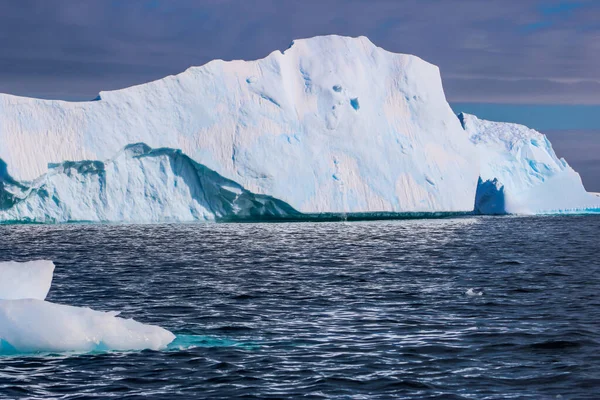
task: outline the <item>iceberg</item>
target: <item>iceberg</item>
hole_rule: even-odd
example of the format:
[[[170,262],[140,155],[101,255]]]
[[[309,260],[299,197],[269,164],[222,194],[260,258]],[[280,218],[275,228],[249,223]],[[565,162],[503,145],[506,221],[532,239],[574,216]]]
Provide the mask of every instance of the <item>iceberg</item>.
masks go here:
[[[480,162],[480,175],[475,204],[475,211],[482,214],[543,214],[593,212],[600,211],[600,202],[598,197],[591,193],[586,192],[579,174],[572,169],[565,160],[557,157],[548,139],[541,133],[522,125],[481,120],[472,115],[461,113],[459,118],[479,154]]]
[[[25,299],[33,299],[44,300],[50,289],[55,267],[53,261],[43,260],[42,260],[21,263],[12,261],[6,262],[0,262],[0,300]]]
[[[476,152],[445,98],[439,68],[415,56],[391,53],[376,46],[365,37],[326,36],[294,41],[285,52],[277,51],[258,61],[215,61],[157,81],[116,91],[101,92],[96,101],[66,102],[0,95],[0,157],[6,165],[4,176],[25,187],[53,172],[54,167],[68,161],[109,160],[129,145],[141,142],[154,149],[165,148],[178,149],[189,158],[255,194],[271,196],[304,213],[405,212],[472,211],[478,176]],[[164,220],[203,219],[207,212],[186,212],[184,217],[179,210],[166,213]],[[95,199],[79,198],[85,216],[74,212],[73,218],[88,220],[104,219],[88,213],[87,206],[93,208]],[[147,220],[144,208],[138,213],[113,216],[119,220]],[[10,192],[20,189],[13,183]],[[134,179],[144,179],[148,176],[138,175]]]
[[[35,299],[22,299],[20,300],[0,300],[0,354],[34,353],[41,352],[76,352],[141,350],[146,349],[158,350],[166,348],[175,338],[172,333],[158,326],[146,325],[130,319],[117,318],[118,313],[94,311],[88,308],[62,305]]]
[[[586,193],[578,174],[556,155],[544,135],[519,125],[484,121],[465,114],[455,116],[445,98],[439,68],[415,56],[391,53],[376,46],[365,37],[351,38],[332,35],[294,41],[286,51],[276,51],[257,61],[214,61],[156,81],[115,91],[102,92],[93,102],[71,102],[36,99],[0,94],[0,222],[62,222],[71,221],[158,222],[243,219],[256,217],[283,218],[311,215],[436,215],[440,213],[535,214],[600,210],[599,197]]]
[[[146,349],[158,350],[166,348],[176,337],[170,332],[157,326],[143,324],[134,320],[117,317],[119,312],[107,312],[95,311],[89,308],[55,304],[44,300],[49,290],[53,275],[54,265],[51,261],[35,261],[27,263],[7,262],[0,264],[0,355],[9,355],[25,353],[54,352],[76,352],[141,350]]]

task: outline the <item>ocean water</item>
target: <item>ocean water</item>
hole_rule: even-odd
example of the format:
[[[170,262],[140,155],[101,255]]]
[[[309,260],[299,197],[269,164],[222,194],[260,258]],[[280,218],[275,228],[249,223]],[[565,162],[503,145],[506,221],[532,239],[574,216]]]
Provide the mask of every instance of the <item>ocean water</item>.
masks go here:
[[[235,398],[378,399],[600,399],[600,216],[572,217],[473,217],[424,220],[331,223],[130,225],[26,225],[0,226],[0,260],[52,259],[57,266],[48,301],[122,312],[124,316],[166,327],[178,336],[166,351],[116,352],[89,354],[46,354],[0,357],[0,398],[106,398],[231,399]]]

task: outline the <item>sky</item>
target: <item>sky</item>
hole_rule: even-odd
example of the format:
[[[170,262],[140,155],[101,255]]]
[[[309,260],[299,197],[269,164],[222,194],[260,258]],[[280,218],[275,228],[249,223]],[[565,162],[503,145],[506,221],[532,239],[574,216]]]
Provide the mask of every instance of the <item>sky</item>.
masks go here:
[[[285,50],[293,39],[329,34],[369,37],[376,45],[395,52],[414,54],[440,67],[447,97],[455,110],[475,113],[482,117],[527,124],[544,132],[559,132],[555,151],[572,154],[567,160],[574,165],[581,159],[593,167],[580,171],[589,190],[600,191],[600,73],[600,0],[194,0],[0,0],[0,92],[33,97],[73,100],[91,100],[102,90],[116,89],[157,79],[215,59],[258,59],[277,49]],[[572,151],[571,141],[586,144],[578,151]]]

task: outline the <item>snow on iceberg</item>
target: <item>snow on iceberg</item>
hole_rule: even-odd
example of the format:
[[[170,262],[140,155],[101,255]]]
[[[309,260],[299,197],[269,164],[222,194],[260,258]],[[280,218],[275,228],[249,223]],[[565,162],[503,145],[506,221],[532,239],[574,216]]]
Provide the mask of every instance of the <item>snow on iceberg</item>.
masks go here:
[[[192,159],[252,192],[277,198],[303,213],[403,212],[472,211],[478,176],[478,160],[472,144],[446,101],[438,68],[414,56],[391,53],[376,46],[365,37],[326,36],[296,41],[284,52],[276,51],[258,61],[215,61],[157,81],[121,90],[100,93],[99,100],[87,102],[50,101],[0,94],[0,157],[6,164],[6,172],[23,185],[54,172],[53,167],[67,161],[108,160],[129,144],[142,142],[153,148],[178,148]],[[147,221],[147,209],[121,208],[125,204],[107,208],[99,195],[79,198],[79,209],[71,208],[73,219]],[[163,219],[186,220],[200,218],[209,213],[199,207],[192,210],[181,209],[185,203],[174,197],[178,208],[166,212]],[[24,217],[29,211],[23,207],[14,217]],[[133,160],[121,166],[139,169]],[[70,188],[66,172],[60,179]],[[141,179],[148,177],[131,173],[130,178]],[[94,169],[96,164],[85,164],[87,168]]]
[[[53,261],[43,260],[42,260],[21,263],[12,261],[6,262],[0,262],[0,300],[25,299],[33,299],[44,300],[49,292],[53,276],[53,272],[55,267]]]
[[[476,196],[475,211],[484,214],[546,214],[551,213],[596,211],[600,210],[600,199],[592,193],[586,192],[578,173],[573,170],[564,159],[558,159],[548,139],[542,134],[534,130],[518,124],[485,121],[471,115],[462,113],[459,118],[464,128],[468,133],[478,152],[481,160],[480,169],[480,178]]]
[[[55,304],[50,302],[32,299],[23,299],[19,300],[0,300],[0,354],[8,354],[46,352],[84,352],[113,350],[118,351],[151,349],[158,350],[166,348],[175,338],[172,333],[158,326],[146,325],[130,319],[119,318],[115,312],[101,312],[86,308]]]
[[[62,222],[73,221],[124,221],[147,222],[208,220],[222,218],[236,218],[274,216],[292,216],[299,213],[283,202],[265,195],[256,195],[246,190],[235,182],[224,178],[215,172],[191,159],[179,151],[170,149],[153,149],[142,143],[128,146],[111,159],[104,162],[96,161],[65,162],[52,166],[49,172],[26,186],[5,184],[0,193],[13,201],[8,208],[0,209],[0,221]]]

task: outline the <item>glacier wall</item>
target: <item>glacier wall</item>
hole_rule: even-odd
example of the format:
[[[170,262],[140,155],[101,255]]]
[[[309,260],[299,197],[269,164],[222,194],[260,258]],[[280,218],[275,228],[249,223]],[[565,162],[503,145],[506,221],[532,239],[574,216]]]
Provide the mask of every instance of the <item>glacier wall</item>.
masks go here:
[[[541,133],[522,125],[481,120],[472,115],[461,113],[458,117],[478,152],[480,160],[480,177],[475,204],[475,211],[482,214],[538,214],[595,211],[600,211],[600,199],[593,194],[586,192],[578,173],[573,170],[564,159],[558,159],[549,140]]]
[[[225,62],[218,60],[154,82],[117,91],[101,92],[97,101],[83,102],[51,101],[0,95],[0,158],[7,164],[7,175],[24,184],[54,171],[47,166],[67,161],[108,160],[129,144],[143,142],[153,148],[178,148],[195,161],[236,182],[253,193],[270,195],[303,212],[371,212],[472,211],[478,176],[478,158],[468,137],[446,101],[438,68],[414,56],[391,53],[375,46],[366,37],[354,38],[327,36],[295,41],[285,52],[275,51],[262,60]],[[80,203],[86,208],[87,198]]]

